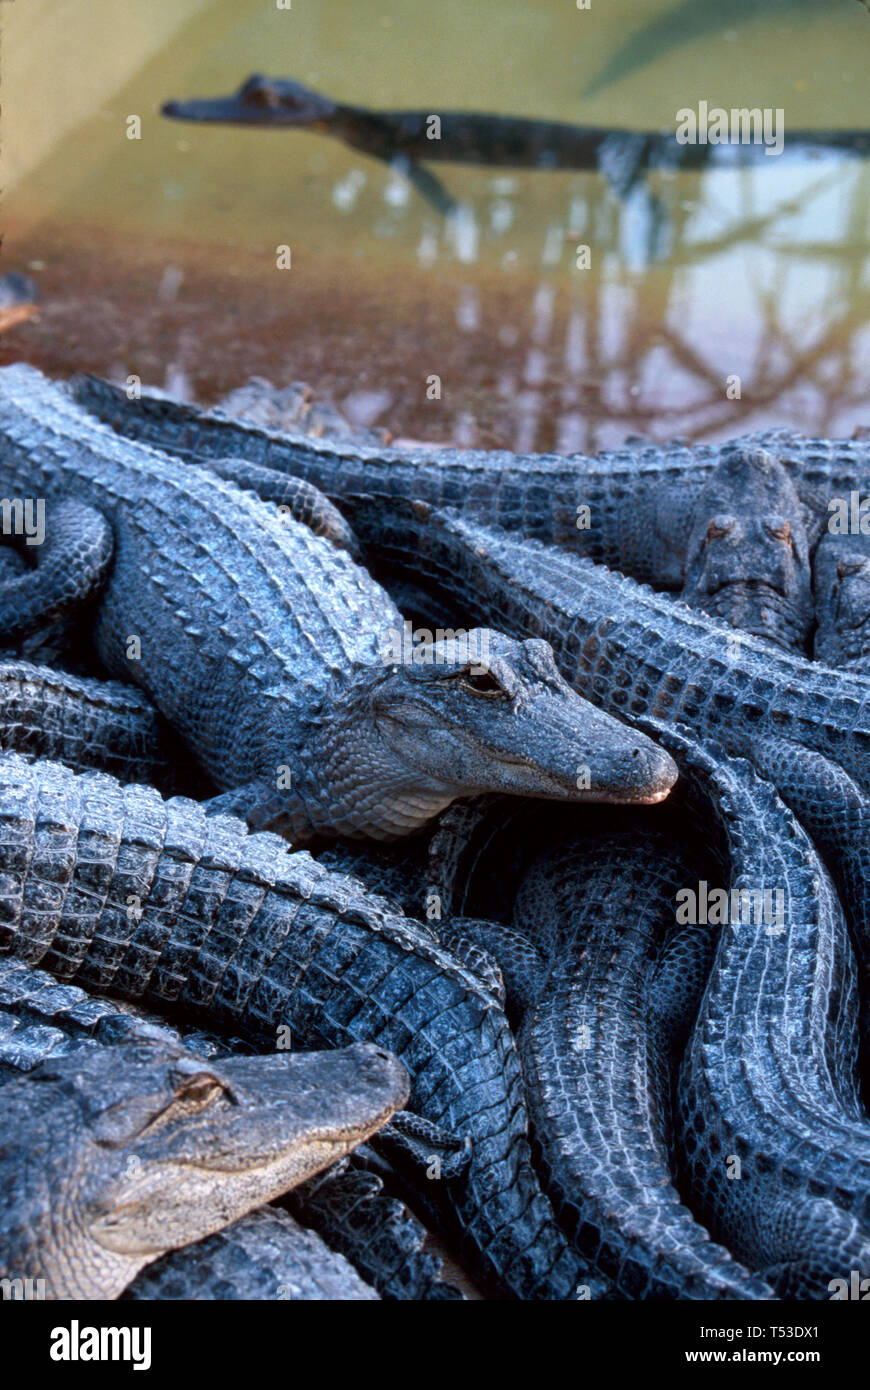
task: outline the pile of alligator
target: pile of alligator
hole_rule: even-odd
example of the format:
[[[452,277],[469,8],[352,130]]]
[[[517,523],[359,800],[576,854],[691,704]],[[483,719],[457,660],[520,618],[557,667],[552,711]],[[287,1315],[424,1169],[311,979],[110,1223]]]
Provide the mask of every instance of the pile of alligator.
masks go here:
[[[5,1297],[184,1299],[827,1299],[870,1273],[870,1118],[866,1085],[870,979],[870,508],[870,442],[811,440],[783,431],[717,445],[645,444],[589,459],[388,447],[343,431],[246,412],[244,391],[212,410],[86,376],[63,384],[20,364],[0,369],[0,989],[0,1276]]]

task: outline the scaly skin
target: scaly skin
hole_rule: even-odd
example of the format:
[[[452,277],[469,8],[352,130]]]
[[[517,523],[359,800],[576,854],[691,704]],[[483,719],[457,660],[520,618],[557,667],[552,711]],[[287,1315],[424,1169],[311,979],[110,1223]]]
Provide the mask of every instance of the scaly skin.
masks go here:
[[[128,401],[123,390],[91,376],[70,383],[76,399],[119,433],[203,465],[211,458],[231,456],[307,479],[338,503],[366,548],[377,548],[383,525],[399,525],[406,499],[418,499],[437,508],[457,508],[466,520],[519,533],[619,569],[639,580],[678,590],[683,583],[688,535],[699,495],[729,447],[763,448],[787,469],[806,513],[805,520],[811,546],[818,539],[828,519],[827,501],[870,485],[870,445],[867,440],[813,440],[785,431],[764,432],[722,445],[700,444],[629,448],[592,457],[536,455],[439,449],[409,451],[366,449],[263,430],[226,417],[144,394],[138,401]]]
[[[814,582],[816,629],[814,641],[814,657],[836,669],[846,669],[870,676],[870,536],[859,532],[852,534],[825,534],[817,547],[814,558]]]
[[[515,818],[515,825],[503,827],[504,802],[494,799],[451,809],[442,820],[432,856],[432,876],[447,903],[463,896],[475,904],[490,902],[501,865],[521,857],[519,881],[505,921],[447,920],[441,938],[453,950],[458,932],[496,957],[507,989],[507,1008],[518,1036],[534,1142],[546,1188],[563,1226],[599,1274],[611,1280],[609,1297],[639,1299],[770,1298],[770,1287],[736,1263],[694,1218],[677,1186],[672,1095],[680,1059],[706,983],[718,927],[676,923],[676,891],[718,877],[716,863],[692,836],[692,817],[676,799],[652,829],[616,807],[604,818],[579,812]]]
[[[0,1200],[0,1278],[44,1280],[48,1298],[115,1298],[148,1262],[167,1251],[207,1237],[342,1156],[382,1126],[407,1097],[407,1075],[396,1059],[374,1047],[358,1046],[335,1052],[238,1058],[206,1063],[157,1032],[108,1046],[96,1046],[67,1057],[55,1057],[0,1088],[2,1196]]]
[[[104,583],[112,555],[112,532],[101,513],[71,497],[59,496],[46,508],[44,540],[31,548],[36,568],[0,583],[0,643],[6,646],[39,627],[65,617],[80,608]]]
[[[167,776],[174,751],[167,726],[149,701],[136,688],[116,682],[79,677],[22,660],[0,661],[0,743],[4,749],[31,756],[55,758],[76,771],[103,770],[119,777],[123,781],[161,782]]]
[[[307,1226],[318,1232],[331,1248],[345,1255],[385,1300],[461,1301],[463,1295],[441,1277],[441,1260],[425,1249],[427,1230],[402,1201],[384,1191],[382,1179],[375,1173],[360,1168],[355,1155],[297,1188],[284,1199],[284,1205]]]
[[[781,795],[811,837],[835,880],[853,932],[853,939],[861,976],[861,1032],[864,1049],[870,1044],[870,802],[864,792],[831,760],[781,739],[774,739],[756,748],[755,763],[761,773],[775,782]]]
[[[594,1267],[612,1279],[615,1296],[632,1299],[771,1298],[770,1288],[736,1263],[694,1218],[676,1188],[670,1150],[672,1142],[671,1092],[675,1050],[661,1011],[653,1008],[651,984],[663,962],[668,936],[673,937],[675,893],[700,879],[698,859],[638,825],[626,832],[572,839],[535,863],[520,886],[513,922],[541,947],[537,998],[525,1011],[518,1036],[534,1139],[543,1165],[545,1187],[565,1228]],[[715,928],[699,926],[691,943],[694,968],[681,977],[669,969],[667,1010],[667,1021],[694,1018],[703,992]]]
[[[429,642],[424,661],[394,655],[403,620],[384,590],[347,556],[292,518],[282,520],[263,503],[206,472],[116,438],[31,367],[0,369],[0,482],[15,493],[74,496],[110,516],[116,548],[111,573],[97,607],[95,641],[106,668],[143,686],[235,808],[262,824],[279,823],[295,840],[337,834],[378,839],[398,838],[419,828],[458,796],[493,789],[563,799],[659,800],[677,776],[674,764],[654,746],[580,700],[559,677],[545,643],[517,643],[495,632]],[[590,769],[591,783],[578,791],[578,767]]]
[[[547,638],[564,675],[578,690],[630,724],[651,716],[664,723],[686,725],[703,739],[714,738],[729,754],[751,758],[755,739],[781,736],[830,756],[863,785],[870,788],[870,682],[859,675],[840,672],[773,649],[769,644],[735,631],[629,579],[547,547],[412,504],[395,510],[402,520],[382,526],[378,552],[390,562],[426,573],[431,582],[474,617],[525,635]]]
[[[219,1036],[179,1021],[171,1029],[165,1020],[137,1005],[90,994],[6,954],[0,957],[0,1083],[29,1071],[49,1059],[154,1034],[156,1028],[179,1047],[207,1061],[251,1053],[251,1045],[234,1036]],[[460,1299],[460,1293],[440,1280],[440,1260],[425,1251],[426,1230],[399,1199],[384,1192],[382,1178],[360,1166],[370,1156],[363,1146],[357,1154],[341,1159],[283,1196],[280,1202],[306,1227],[313,1227],[332,1250],[340,1251],[385,1298]],[[135,1280],[125,1296],[158,1297],[154,1281],[159,1279],[162,1297],[190,1296],[177,1290],[196,1286],[200,1297],[275,1298],[277,1285],[290,1278],[299,1258],[297,1228],[284,1234],[271,1223],[257,1223],[249,1216],[222,1231],[220,1240],[198,1242],[188,1250],[169,1253]],[[328,1259],[312,1258],[318,1253],[307,1245],[302,1250],[315,1289],[334,1288],[342,1272]],[[278,1221],[282,1212],[269,1208]]]
[[[411,1108],[426,1124],[416,1173],[449,1238],[458,1235],[469,1266],[489,1291],[524,1298],[572,1296],[582,1272],[557,1227],[531,1166],[519,1064],[505,1016],[486,992],[415,924],[388,911],[352,880],[329,874],[304,853],[291,855],[275,835],[246,835],[241,822],[206,815],[198,804],[179,799],[166,803],[146,787],[123,788],[106,776],[77,777],[55,764],[27,765],[12,754],[0,759],[0,949],[88,988],[182,1010],[274,1046],[279,1026],[289,1026],[294,1046],[336,1047],[363,1040],[396,1052],[412,1074]],[[461,1145],[470,1140],[458,1177],[423,1180],[437,1127]]]
[[[698,820],[723,836],[731,889],[782,894],[781,923],[770,910],[763,925],[748,907],[722,928],[711,974],[683,1064],[678,1094],[680,1150],[692,1206],[733,1254],[768,1280],[781,1298],[829,1298],[829,1282],[855,1270],[870,1274],[870,1127],[858,1097],[856,965],[843,913],[825,869],[805,833],[768,783],[760,781],[745,761],[728,759],[717,749],[706,751],[663,732],[698,800]]]
[[[205,1240],[158,1260],[137,1277],[123,1295],[124,1300],[210,1300],[369,1301],[378,1299],[378,1294],[362,1280],[348,1260],[331,1250],[318,1235],[300,1225],[286,1212],[266,1206]]]
[[[808,542],[797,492],[785,469],[764,451],[736,449],[725,454],[698,499],[688,546],[686,576],[681,595],[684,602],[722,621],[771,642],[784,650],[805,654],[814,617]]]

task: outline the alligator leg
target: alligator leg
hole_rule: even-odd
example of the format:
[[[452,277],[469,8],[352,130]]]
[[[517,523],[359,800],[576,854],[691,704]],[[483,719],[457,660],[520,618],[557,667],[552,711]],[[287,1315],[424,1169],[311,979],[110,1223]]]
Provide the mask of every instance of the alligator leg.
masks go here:
[[[244,490],[254,492],[261,500],[277,504],[280,516],[289,516],[307,526],[314,534],[328,538],[338,549],[344,549],[355,558],[359,558],[360,552],[359,544],[350,526],[333,503],[316,487],[307,481],[237,458],[221,458],[204,461],[201,465]]]
[[[112,556],[113,542],[111,526],[98,510],[71,498],[49,499],[46,509],[44,539],[32,548],[39,553],[35,573],[28,572],[0,584],[0,641],[8,644],[77,609],[96,594],[106,577]]]
[[[442,1279],[440,1260],[424,1249],[427,1231],[402,1201],[386,1192],[381,1176],[359,1167],[356,1155],[294,1189],[282,1202],[303,1224],[317,1231],[330,1247],[344,1254],[383,1298],[403,1300],[461,1300],[462,1294]]]

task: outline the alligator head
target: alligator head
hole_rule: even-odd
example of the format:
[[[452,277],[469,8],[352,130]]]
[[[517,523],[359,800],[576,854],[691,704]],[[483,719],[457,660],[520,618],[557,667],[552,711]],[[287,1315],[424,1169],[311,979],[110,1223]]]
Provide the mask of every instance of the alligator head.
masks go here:
[[[763,450],[738,448],[728,451],[699,495],[689,539],[683,601],[737,628],[766,639],[787,650],[805,652],[813,619],[808,542],[800,503],[794,487],[784,468]]]
[[[260,126],[293,127],[326,130],[340,109],[336,103],[292,80],[267,78],[259,74],[252,74],[234,95],[214,98],[194,98],[187,101],[169,101],[161,108],[162,114],[170,118],[208,123],[245,124]]]
[[[317,747],[310,751],[322,783],[328,783],[331,833],[389,839],[413,832],[458,798],[493,792],[560,800],[656,803],[667,795],[677,778],[676,764],[658,745],[582,699],[559,674],[549,643],[536,639],[518,641],[486,628],[438,636],[378,668],[364,667],[345,687],[334,691],[316,732]]]
[[[841,535],[826,533],[817,547],[814,560],[814,582],[817,628],[814,641],[814,657],[832,666],[870,673],[870,536],[859,534]]]
[[[316,1173],[378,1130],[408,1098],[408,1075],[394,1056],[366,1043],[335,1052],[239,1057],[206,1062],[179,1047],[162,1030],[146,1027],[136,1040],[51,1060],[1,1088],[0,1275],[44,1279],[49,1297],[116,1298],[138,1271],[164,1252],[204,1238]]]

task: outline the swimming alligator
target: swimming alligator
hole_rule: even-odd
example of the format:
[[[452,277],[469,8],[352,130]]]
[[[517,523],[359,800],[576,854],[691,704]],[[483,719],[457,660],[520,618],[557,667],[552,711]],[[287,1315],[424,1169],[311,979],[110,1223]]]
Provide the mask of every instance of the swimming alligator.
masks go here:
[[[201,465],[213,458],[232,457],[308,479],[342,508],[368,552],[375,552],[382,526],[396,520],[396,509],[414,498],[435,507],[461,510],[464,518],[556,546],[662,588],[680,590],[685,580],[688,549],[700,494],[721,462],[736,449],[765,451],[784,467],[799,494],[810,549],[817,543],[829,520],[829,501],[870,488],[870,441],[811,439],[785,430],[762,432],[723,444],[642,445],[591,457],[512,454],[506,451],[360,449],[347,442],[329,442],[272,432],[211,412],[143,393],[139,400],[129,400],[123,389],[94,377],[78,377],[70,384],[75,399],[117,432]]]
[[[107,669],[143,687],[221,790],[229,794],[214,807],[244,812],[254,825],[279,824],[296,840],[332,834],[390,840],[419,829],[456,797],[493,789],[560,799],[660,800],[677,776],[673,762],[654,745],[578,698],[557,673],[545,642],[522,642],[488,631],[430,641],[422,659],[393,654],[403,629],[401,616],[384,590],[347,553],[303,525],[310,498],[304,496],[297,521],[223,478],[123,440],[93,421],[63,390],[26,365],[0,368],[0,485],[15,495],[55,499],[72,496],[96,516],[95,527],[110,519],[115,553],[95,617],[95,646]],[[257,467],[230,462],[231,476],[258,474]],[[265,489],[287,481],[270,472]],[[6,618],[0,587],[0,632]]]
[[[418,925],[395,914],[351,879],[329,874],[305,852],[288,854],[285,841],[268,833],[248,835],[242,823],[180,798],[167,802],[145,787],[123,787],[106,775],[72,773],[56,763],[28,763],[10,754],[0,756],[0,949],[85,988],[180,1011],[274,1047],[281,1028],[302,1048],[340,1047],[364,1041],[395,1052],[412,1074],[411,1115],[389,1143],[390,1161],[410,1173],[416,1193],[486,1292],[522,1298],[562,1298],[599,1287],[566,1245],[530,1162],[520,1066],[506,1018],[488,992]]]
[[[47,1298],[116,1298],[145,1265],[167,1251],[205,1238],[348,1152],[386,1123],[408,1096],[407,1072],[390,1054],[364,1043],[334,1052],[230,1058],[206,1063],[164,1032],[136,1027],[122,1040],[53,1056],[0,1087],[0,1279],[40,1282]],[[18,1021],[14,1013],[0,1012],[3,1032]],[[32,1029],[24,1045],[39,1048]]]
[[[735,143],[680,142],[675,128],[652,132],[577,125],[555,121],[470,112],[407,110],[372,110],[335,101],[290,79],[272,79],[253,73],[232,96],[165,102],[161,114],[173,119],[254,127],[304,129],[333,136],[359,152],[398,167],[440,211],[449,211],[455,204],[439,183],[418,161],[436,161],[500,167],[598,170],[621,197],[626,197],[650,170],[699,170],[716,163],[743,164],[763,160],[767,146],[762,142],[761,113],[757,111],[758,130],[754,135],[749,110],[738,115],[746,118],[748,135]],[[870,152],[870,132],[863,130],[788,130],[788,148],[803,158],[822,149],[861,156]]]

